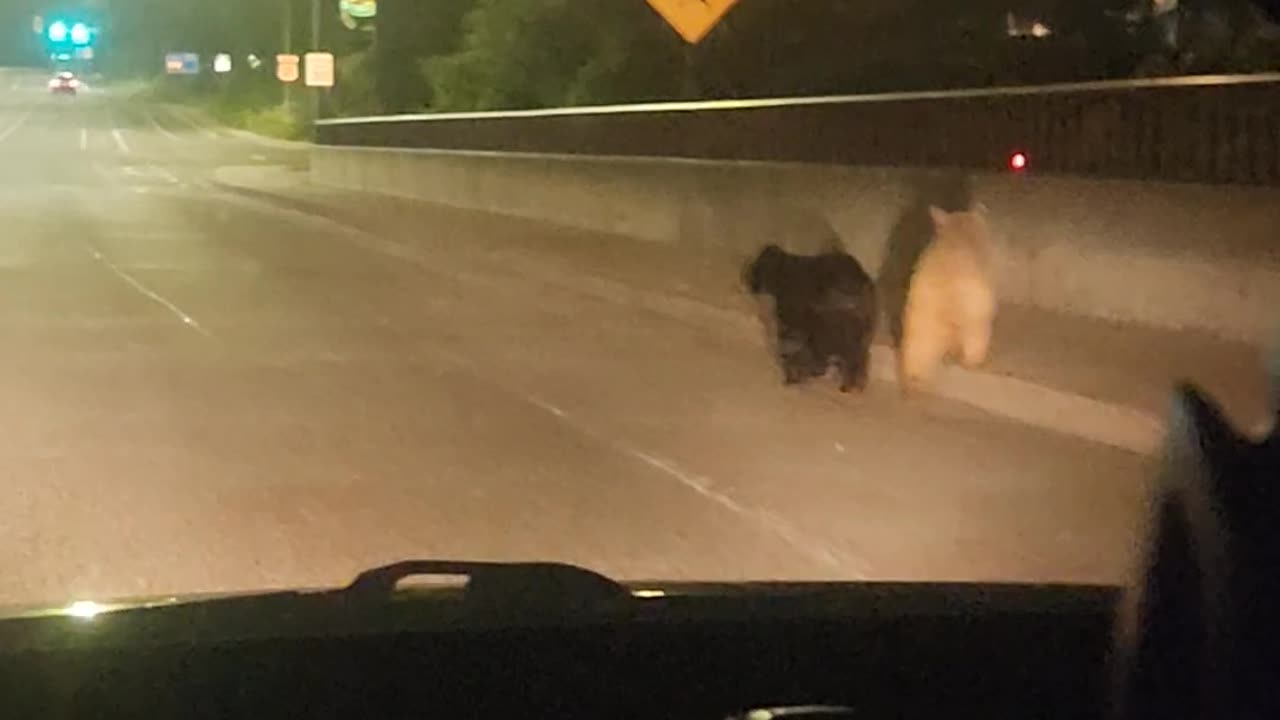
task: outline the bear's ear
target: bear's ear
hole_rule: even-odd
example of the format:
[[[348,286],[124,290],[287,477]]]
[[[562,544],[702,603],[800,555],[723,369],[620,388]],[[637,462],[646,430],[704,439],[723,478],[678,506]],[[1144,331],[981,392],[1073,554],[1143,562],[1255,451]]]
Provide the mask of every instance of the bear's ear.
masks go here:
[[[940,228],[946,225],[949,218],[949,213],[934,205],[929,205],[929,213],[936,228]]]

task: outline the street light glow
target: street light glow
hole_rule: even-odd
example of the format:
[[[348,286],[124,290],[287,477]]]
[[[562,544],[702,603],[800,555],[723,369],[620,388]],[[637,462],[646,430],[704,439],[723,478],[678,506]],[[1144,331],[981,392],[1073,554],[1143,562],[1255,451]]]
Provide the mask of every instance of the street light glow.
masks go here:
[[[61,21],[55,21],[48,27],[48,37],[51,42],[61,42],[65,41],[68,34],[68,29],[66,24]]]

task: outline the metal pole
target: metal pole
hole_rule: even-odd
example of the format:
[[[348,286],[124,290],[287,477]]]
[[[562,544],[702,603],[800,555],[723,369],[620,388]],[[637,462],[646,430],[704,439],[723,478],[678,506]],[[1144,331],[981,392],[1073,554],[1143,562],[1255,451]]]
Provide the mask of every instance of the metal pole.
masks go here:
[[[288,54],[292,52],[292,20],[293,18],[292,7],[293,0],[283,0],[284,14],[282,48],[281,53]],[[293,105],[293,91],[292,87],[293,83],[283,83],[284,87],[284,104],[287,110],[292,111]]]
[[[695,45],[685,43],[683,50],[682,94],[686,100],[699,100],[700,90],[696,69]]]
[[[312,0],[311,7],[311,51],[318,53],[321,49],[321,0]],[[320,104],[322,88],[311,88],[311,117],[313,121],[319,119]]]
[[[320,0],[312,0],[311,6],[311,38],[312,48],[315,52],[320,50],[321,20],[321,4]]]

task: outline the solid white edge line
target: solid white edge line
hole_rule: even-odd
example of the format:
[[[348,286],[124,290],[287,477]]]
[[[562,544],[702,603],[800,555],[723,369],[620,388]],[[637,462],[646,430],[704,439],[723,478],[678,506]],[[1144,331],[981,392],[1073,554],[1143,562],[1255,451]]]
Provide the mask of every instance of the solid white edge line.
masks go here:
[[[146,109],[146,115],[148,120],[154,128],[167,138],[173,141],[180,141],[180,137],[160,124],[152,110]]]
[[[12,125],[6,129],[0,132],[0,142],[2,142],[18,130],[29,118],[31,114],[31,111],[27,111]]]
[[[203,327],[193,318],[176,305],[157,293],[153,291],[129,274],[121,269],[109,260],[100,252],[91,246],[85,245],[88,252],[118,277],[149,299],[165,308],[180,320],[183,324],[208,337],[212,337],[212,333]]]

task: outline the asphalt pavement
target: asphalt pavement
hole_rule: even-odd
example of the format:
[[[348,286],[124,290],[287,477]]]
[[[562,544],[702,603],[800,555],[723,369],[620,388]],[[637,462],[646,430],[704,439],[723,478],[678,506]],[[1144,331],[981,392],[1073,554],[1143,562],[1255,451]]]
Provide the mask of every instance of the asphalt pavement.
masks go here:
[[[0,76],[0,408],[7,432],[0,434],[0,604],[342,584],[362,568],[408,558],[532,559],[573,561],[624,579],[840,579],[1118,581],[1129,565],[1151,461],[1140,455],[1008,421],[941,398],[905,403],[892,385],[876,381],[864,396],[842,396],[827,387],[784,388],[758,347],[707,328],[513,272],[478,268],[452,253],[442,229],[429,255],[407,254],[373,235],[224,191],[212,181],[220,167],[306,167],[306,151],[253,141],[103,87],[72,98],[50,97],[43,74],[5,70]]]

